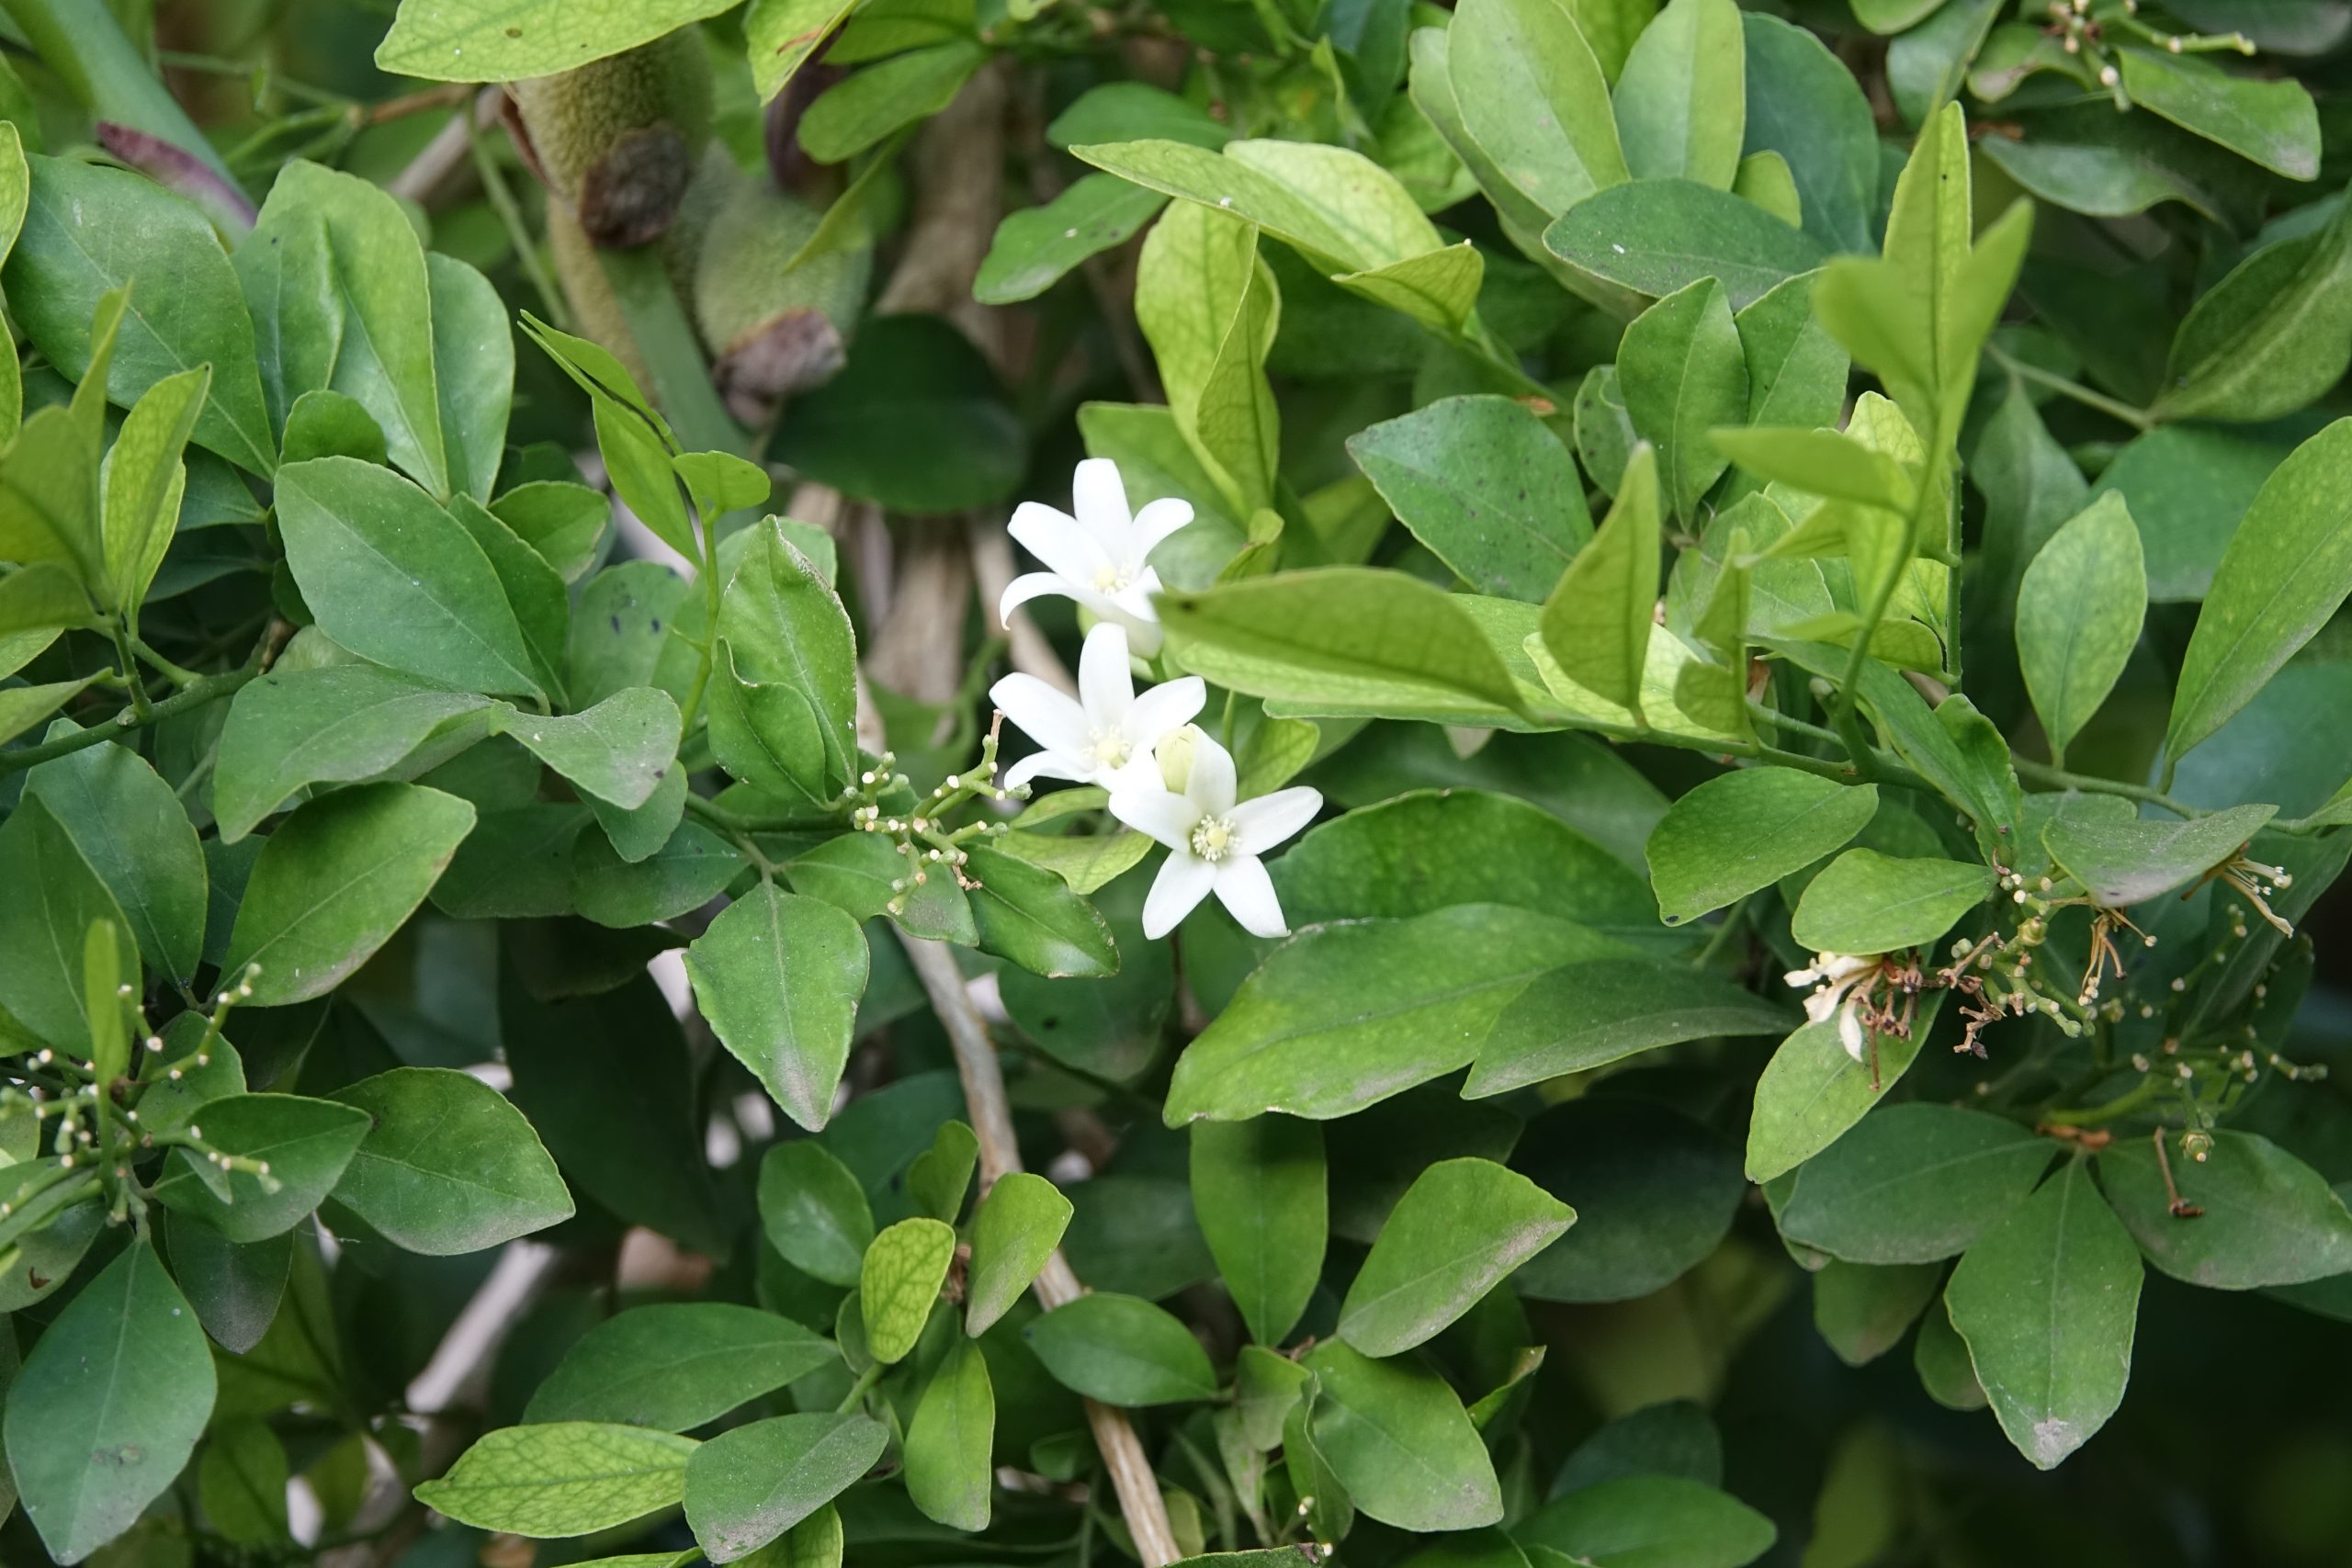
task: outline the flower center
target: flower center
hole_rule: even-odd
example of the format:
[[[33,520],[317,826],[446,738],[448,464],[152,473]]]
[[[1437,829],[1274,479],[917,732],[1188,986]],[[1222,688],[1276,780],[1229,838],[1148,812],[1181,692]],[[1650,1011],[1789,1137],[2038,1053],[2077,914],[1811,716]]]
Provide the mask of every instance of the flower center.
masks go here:
[[[1108,593],[1122,592],[1131,586],[1136,576],[1131,568],[1123,564],[1113,564],[1100,567],[1095,575],[1093,585],[1097,591]]]
[[[1126,765],[1133,753],[1132,744],[1125,735],[1116,730],[1096,731],[1091,738],[1091,750],[1097,763],[1104,769],[1118,769]]]
[[[1234,852],[1235,828],[1229,819],[1204,816],[1193,829],[1190,839],[1191,849],[1202,860],[1214,863],[1219,862]]]

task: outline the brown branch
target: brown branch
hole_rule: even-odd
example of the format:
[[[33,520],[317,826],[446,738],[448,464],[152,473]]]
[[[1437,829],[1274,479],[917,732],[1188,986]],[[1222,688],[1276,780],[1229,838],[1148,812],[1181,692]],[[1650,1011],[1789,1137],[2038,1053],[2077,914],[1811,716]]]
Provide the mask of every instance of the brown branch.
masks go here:
[[[1002,1076],[994,1047],[949,949],[942,943],[901,935],[900,940],[950,1040],[978,1147],[982,1191],[1003,1176],[1022,1168]],[[1137,1437],[1124,1410],[1086,1400],[1088,1419],[1144,1568],[1163,1568],[1180,1557],[1159,1484]],[[1085,1292],[1062,1254],[1057,1249],[1034,1284],[1040,1303],[1051,1311]]]

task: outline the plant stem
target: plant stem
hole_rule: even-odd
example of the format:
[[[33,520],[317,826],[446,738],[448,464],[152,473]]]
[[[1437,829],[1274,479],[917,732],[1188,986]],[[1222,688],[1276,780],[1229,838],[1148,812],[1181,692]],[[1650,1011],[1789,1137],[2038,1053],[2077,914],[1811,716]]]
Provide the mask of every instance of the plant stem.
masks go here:
[[[520,267],[539,298],[548,321],[560,330],[570,330],[571,320],[566,299],[545,266],[531,231],[492,153],[478,133],[473,110],[462,107],[458,113],[466,129],[468,147],[487,197],[507,232]]]
[[[2151,1072],[2135,1087],[2120,1097],[2095,1107],[2049,1110],[2038,1119],[2046,1123],[2076,1127],[2095,1125],[2132,1114],[2158,1100],[2171,1086],[2170,1080],[2158,1072]]]
[[[126,709],[112,720],[42,744],[0,752],[0,777],[113,739],[135,728],[161,721],[234,694],[261,672],[257,665],[232,671],[205,677],[150,708],[142,717],[134,707]]]
[[[837,1406],[837,1414],[847,1414],[854,1411],[876,1383],[885,1369],[883,1363],[876,1361],[872,1363],[859,1376],[849,1392]]]
[[[1988,343],[1985,351],[2002,368],[2019,379],[2045,387],[2073,400],[2143,432],[2155,428],[2158,421],[2146,411],[2105,395],[2071,379],[2016,357]]]
[[[2012,761],[2020,778],[2054,788],[2110,795],[2155,806],[2187,820],[2211,814],[2208,810],[2179,802],[2159,790],[2070,772],[2018,756]]]

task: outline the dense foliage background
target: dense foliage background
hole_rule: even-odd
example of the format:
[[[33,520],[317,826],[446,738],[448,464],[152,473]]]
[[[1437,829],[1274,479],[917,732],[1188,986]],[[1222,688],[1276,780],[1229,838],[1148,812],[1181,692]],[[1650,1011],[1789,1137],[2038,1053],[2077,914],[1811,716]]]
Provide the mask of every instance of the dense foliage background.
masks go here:
[[[2343,203],[2347,0],[0,0],[0,968],[1,1561],[125,1564],[1160,1564],[1205,1554],[1433,1568],[2340,1563],[2352,1559],[2352,1105],[2335,880],[2352,853],[2352,220]]]

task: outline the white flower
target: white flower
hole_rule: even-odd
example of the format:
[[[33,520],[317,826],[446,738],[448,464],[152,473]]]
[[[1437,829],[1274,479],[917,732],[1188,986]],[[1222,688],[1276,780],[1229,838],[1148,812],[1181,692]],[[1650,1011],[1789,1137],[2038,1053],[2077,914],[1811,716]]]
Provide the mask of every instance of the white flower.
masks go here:
[[[1118,819],[1159,841],[1170,852],[1147,898],[1142,919],[1146,936],[1156,939],[1169,932],[1213,890],[1242,928],[1260,937],[1280,937],[1288,931],[1261,855],[1305,827],[1320,808],[1322,796],[1313,787],[1295,786],[1238,805],[1235,763],[1227,750],[1197,730],[1191,735],[1189,763],[1181,791],[1136,785],[1113,794],[1109,808]]]
[[[1879,955],[1853,955],[1826,952],[1817,954],[1812,966],[1785,974],[1784,980],[1791,987],[1815,987],[1804,1001],[1808,1019],[1816,1023],[1836,1016],[1841,1045],[1855,1061],[1862,1061],[1868,1036],[1860,1014],[1855,987],[1880,968]]]
[[[1117,467],[1111,459],[1094,458],[1079,463],[1073,480],[1074,517],[1037,502],[1023,502],[1013,513],[1008,532],[1048,569],[1014,578],[1001,598],[1000,616],[1033,598],[1053,594],[1069,597],[1100,619],[1125,626],[1138,654],[1148,659],[1159,650],[1162,636],[1151,598],[1162,586],[1148,559],[1154,547],[1194,518],[1190,503],[1175,499],[1154,500],[1132,515]]]
[[[990,689],[992,703],[1043,749],[1012,765],[1002,779],[1007,787],[1016,787],[1041,774],[1117,788],[1127,784],[1157,787],[1161,780],[1151,752],[1163,737],[1192,720],[1207,699],[1204,682],[1197,675],[1170,682],[1136,695],[1130,672],[1127,634],[1119,624],[1107,620],[1094,626],[1083,643],[1079,670],[1080,698],[1075,700],[1038,678],[1025,673],[1009,674]]]

